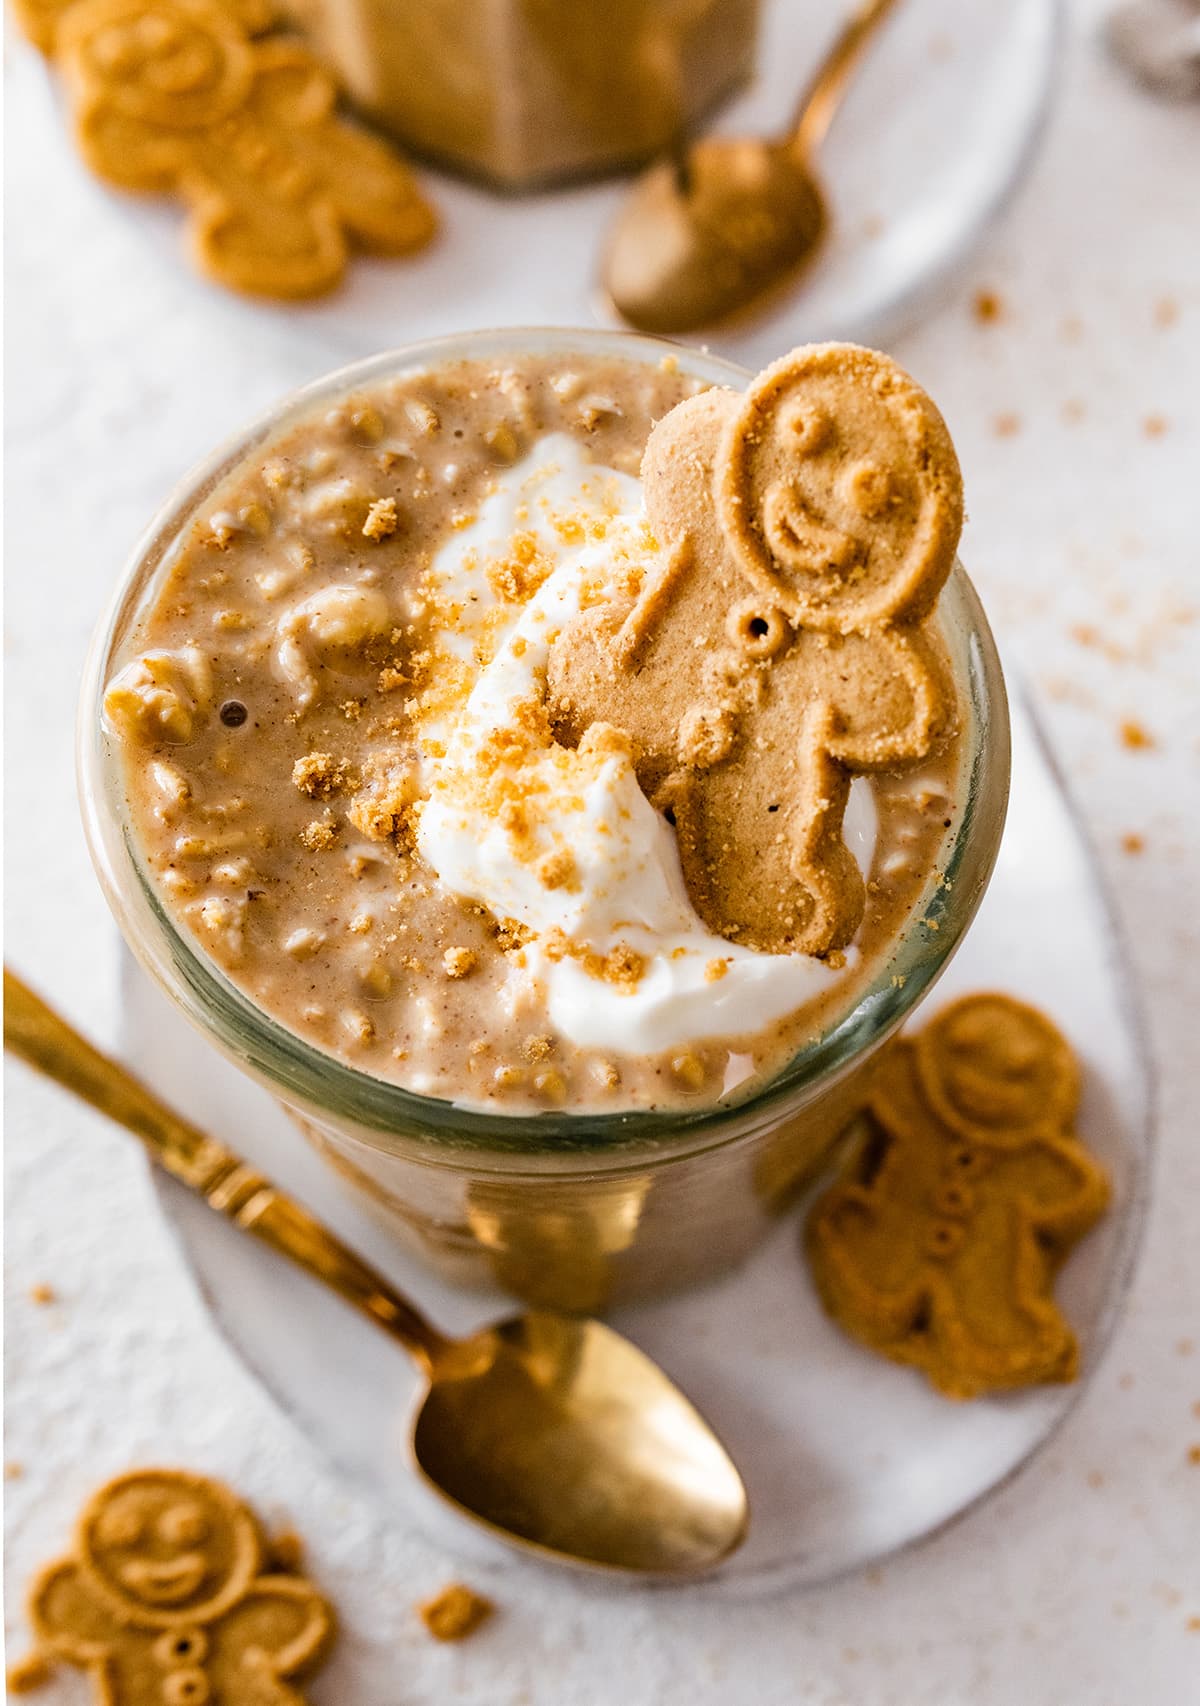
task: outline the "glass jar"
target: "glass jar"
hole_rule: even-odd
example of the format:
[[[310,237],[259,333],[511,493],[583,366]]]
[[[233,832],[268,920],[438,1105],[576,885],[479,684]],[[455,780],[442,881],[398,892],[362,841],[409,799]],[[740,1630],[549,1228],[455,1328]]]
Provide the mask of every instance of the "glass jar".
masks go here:
[[[659,153],[752,71],[760,0],[283,0],[283,11],[305,32],[359,107],[405,145],[511,191],[630,166]]]
[[[317,405],[380,380],[458,360],[600,355],[657,364],[668,354],[703,381],[744,389],[750,375],[708,355],[629,334],[564,330],[506,330],[438,340],[357,363],[298,392],[216,453],[177,488],[134,552],[96,637],[83,685],[79,732],[79,773],[85,824],[98,874],[126,940],[139,959],[213,1044],[277,1097],[331,1165],[415,1253],[455,1282],[497,1283],[536,1305],[594,1311],[611,1302],[705,1280],[745,1257],[828,1156],[869,1061],[935,982],[977,910],[997,853],[1007,800],[1009,761],[1008,707],[994,643],[971,583],[957,565],[941,597],[941,620],[962,703],[958,801],[939,866],[894,951],[819,1037],[772,1079],[724,1102],[692,1110],[506,1115],[415,1094],[327,1055],[256,1007],[172,920],[143,863],[126,809],[118,757],[104,732],[100,704],[111,669],[198,504],[268,437]]]

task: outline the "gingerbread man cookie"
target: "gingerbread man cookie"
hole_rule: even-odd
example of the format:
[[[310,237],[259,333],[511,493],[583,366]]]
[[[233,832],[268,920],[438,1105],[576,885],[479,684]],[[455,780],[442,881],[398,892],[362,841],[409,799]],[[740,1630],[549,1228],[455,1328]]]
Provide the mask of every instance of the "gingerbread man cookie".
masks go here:
[[[249,1509],[221,1484],[180,1470],[140,1470],[101,1486],[81,1514],[73,1554],[46,1566],[30,1588],[30,1617],[42,1651],[88,1670],[101,1706],[302,1706],[301,1697],[284,1679],[306,1675],[323,1658],[335,1630],[330,1606],[305,1579],[285,1574],[262,1574],[265,1542]]]
[[[977,994],[953,1003],[916,1037],[893,1043],[875,1077],[856,1143],[837,1182],[818,1199],[808,1219],[806,1238],[813,1276],[826,1310],[849,1334],[895,1360],[919,1367],[939,1390],[957,1399],[1040,1382],[1073,1380],[1078,1368],[1078,1341],[1053,1299],[1053,1280],[1070,1250],[1101,1216],[1109,1199],[1107,1176],[1071,1132],[1079,1095],[1078,1069],[1069,1046],[1051,1022],[1034,1009],[1002,994]]]
[[[387,254],[404,253],[428,241],[436,223],[406,167],[384,144],[338,116],[334,82],[308,49],[293,38],[254,39],[252,30],[266,15],[225,0],[80,0],[63,11],[54,31],[54,51],[72,101],[79,147],[96,174],[125,189],[177,193],[189,207],[189,239],[201,267],[216,280],[239,291],[274,297],[304,297],[327,291],[339,282],[346,266],[348,237],[365,249]]]
[[[560,634],[549,656],[550,705],[559,738],[576,742],[594,719],[619,725],[635,739],[641,786],[674,820],[689,894],[708,926],[728,938],[765,951],[823,954],[850,941],[862,919],[864,881],[841,836],[843,816],[853,775],[910,768],[926,759],[954,722],[953,690],[929,618],[953,562],[962,519],[961,481],[953,446],[934,404],[886,356],[852,346],[824,345],[799,349],[762,373],[744,396],[716,389],[681,403],[657,425],[648,442],[641,469],[648,517],[663,554],[660,567],[634,599],[587,611]]]

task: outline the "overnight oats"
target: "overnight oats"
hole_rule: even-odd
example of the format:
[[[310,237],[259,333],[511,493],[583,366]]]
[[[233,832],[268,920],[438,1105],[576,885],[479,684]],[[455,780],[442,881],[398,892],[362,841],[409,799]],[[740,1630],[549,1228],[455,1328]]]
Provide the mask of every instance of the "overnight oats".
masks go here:
[[[962,494],[951,441],[932,403],[886,358],[845,345],[797,350],[743,390],[735,369],[640,339],[563,334],[496,334],[368,364],[303,395],[198,483],[155,533],[103,641],[83,758],[106,800],[92,838],[111,897],[134,946],[218,1041],[271,1084],[338,1166],[416,1232],[427,1254],[477,1258],[525,1294],[594,1306],[639,1243],[664,1245],[623,1290],[702,1272],[744,1252],[754,1223],[822,1158],[854,1075],[937,973],[983,891],[1002,819],[1007,753],[1002,694],[987,633],[955,558]],[[674,1257],[655,1169],[742,1137],[753,1216],[717,1248]],[[565,1248],[587,1273],[582,1289],[547,1279]],[[706,1242],[708,1210],[693,1180],[685,1192]]]

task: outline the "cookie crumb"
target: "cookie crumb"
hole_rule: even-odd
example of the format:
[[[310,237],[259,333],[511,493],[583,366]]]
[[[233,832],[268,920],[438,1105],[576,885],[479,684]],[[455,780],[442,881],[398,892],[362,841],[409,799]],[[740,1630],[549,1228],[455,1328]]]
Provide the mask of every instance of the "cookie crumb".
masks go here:
[[[313,820],[300,831],[300,841],[312,851],[327,851],[335,845],[337,834],[337,824],[324,820]]]
[[[394,534],[398,526],[398,516],[395,498],[388,497],[374,501],[368,511],[362,527],[363,536],[377,543]]]
[[[522,1050],[526,1059],[531,1062],[546,1061],[552,1055],[554,1048],[554,1041],[551,1037],[543,1035],[532,1035],[526,1039]]]
[[[980,289],[975,294],[972,304],[972,310],[975,320],[980,324],[993,324],[1003,319],[1006,313],[1005,304],[998,293],[990,289]]]
[[[451,1583],[433,1598],[418,1606],[418,1612],[426,1628],[435,1639],[444,1642],[459,1641],[469,1636],[491,1617],[495,1609],[493,1602],[461,1583]]]
[[[1168,421],[1160,414],[1154,413],[1145,417],[1142,424],[1144,434],[1147,438],[1156,439],[1165,435],[1168,429]]]
[[[1136,832],[1128,832],[1121,837],[1121,848],[1127,854],[1133,856],[1141,854],[1145,848],[1145,841],[1143,836]]]
[[[1061,413],[1063,421],[1068,424],[1078,424],[1086,417],[1086,406],[1082,401],[1076,398],[1066,399],[1062,406]]]
[[[1187,1455],[1187,1461],[1193,1466],[1200,1467],[1200,1444],[1194,1444],[1188,1448]]]
[[[1014,413],[1006,412],[995,416],[993,423],[993,431],[997,437],[1004,438],[1016,436],[1021,428],[1020,417]]]
[[[345,786],[348,779],[348,770],[345,763],[324,752],[313,751],[296,760],[293,767],[292,780],[297,789],[310,798],[330,799]]]
[[[1174,298],[1168,296],[1160,299],[1155,305],[1153,315],[1153,324],[1158,329],[1166,329],[1174,325],[1179,317],[1179,310],[1178,305]]]
[[[1130,750],[1142,750],[1152,748],[1157,744],[1153,735],[1140,723],[1130,718],[1120,724],[1120,738],[1123,745]]]
[[[727,975],[730,961],[724,958],[714,958],[707,962],[705,968],[705,980],[709,983],[719,981]]]
[[[675,1057],[671,1063],[671,1070],[676,1079],[688,1089],[697,1090],[703,1087],[706,1079],[706,1071],[703,1063],[696,1054],[688,1052]]]
[[[442,961],[445,974],[450,979],[458,980],[467,977],[478,965],[478,957],[475,950],[467,947],[458,946],[446,948]]]
[[[7,1692],[13,1695],[22,1695],[32,1693],[46,1686],[54,1676],[53,1667],[46,1657],[37,1651],[33,1651],[7,1668],[6,1676]]]
[[[29,1294],[30,1299],[35,1305],[44,1306],[55,1303],[58,1299],[58,1295],[53,1287],[46,1283],[42,1282],[33,1285],[30,1289]]]
[[[19,1461],[14,1460],[4,1463],[4,1480],[17,1480],[22,1478],[24,1474],[24,1466]]]

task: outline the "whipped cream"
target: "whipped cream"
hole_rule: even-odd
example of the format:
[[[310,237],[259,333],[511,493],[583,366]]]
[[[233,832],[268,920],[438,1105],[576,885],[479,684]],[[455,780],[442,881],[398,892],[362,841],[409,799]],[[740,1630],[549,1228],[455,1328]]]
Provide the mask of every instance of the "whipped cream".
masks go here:
[[[627,742],[613,731],[585,738],[576,752],[553,741],[543,710],[548,651],[558,631],[584,607],[613,594],[623,577],[651,570],[659,551],[645,520],[639,480],[590,462],[573,437],[545,436],[523,462],[513,467],[437,554],[431,569],[431,597],[447,618],[436,634],[430,680],[453,674],[466,690],[446,705],[434,699],[419,728],[424,793],[417,836],[421,857],[447,889],[532,932],[511,998],[518,1005],[541,993],[553,1027],[577,1046],[631,1053],[658,1052],[708,1038],[756,1032],[834,987],[857,963],[851,947],[840,970],[806,955],[768,955],[733,944],[707,930],[688,900],[673,829],[641,793]],[[865,874],[873,856],[877,826],[870,784],[854,781],[844,824],[847,843]],[[624,979],[597,974],[597,962],[623,949],[640,958],[640,975]],[[495,588],[515,566],[535,589],[525,602],[498,600]]]

